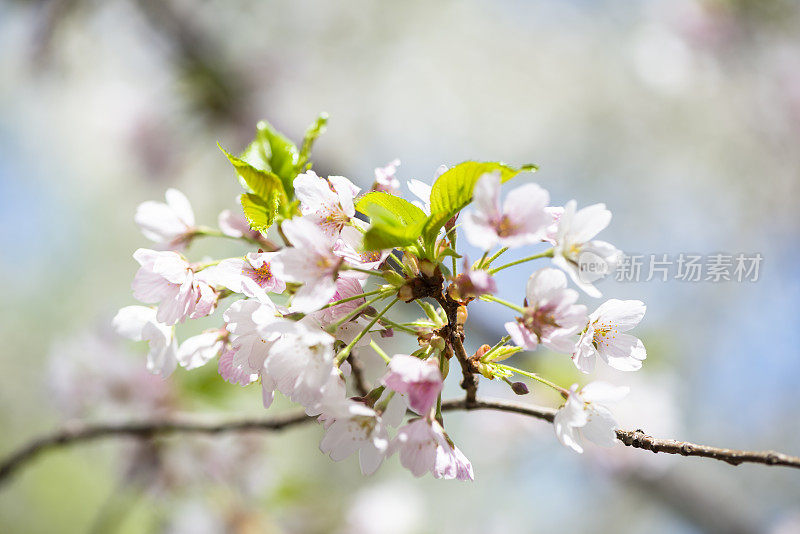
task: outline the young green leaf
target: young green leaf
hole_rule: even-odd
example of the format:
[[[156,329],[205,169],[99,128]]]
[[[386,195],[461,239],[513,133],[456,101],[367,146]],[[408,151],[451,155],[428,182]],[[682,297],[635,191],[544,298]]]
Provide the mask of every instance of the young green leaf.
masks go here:
[[[432,186],[430,203],[432,214],[447,213],[451,216],[466,206],[471,201],[474,188],[478,179],[487,173],[500,172],[501,182],[506,182],[521,172],[526,171],[533,171],[537,169],[534,165],[526,165],[518,169],[513,168],[497,162],[482,162],[468,161],[457,165],[443,173]]]
[[[359,208],[359,212],[364,208],[372,221],[370,227],[365,234],[363,243],[364,249],[368,251],[389,249],[416,244],[421,234],[425,222],[424,211],[421,220],[414,221],[404,218],[377,203],[372,203],[365,207]]]
[[[319,115],[315,121],[307,130],[305,134],[299,155],[297,166],[297,172],[303,172],[309,159],[312,147],[317,138],[325,132],[327,123],[329,117],[327,113],[324,112]]]
[[[241,159],[257,169],[272,172],[281,180],[286,195],[290,199],[294,197],[293,181],[298,172],[299,153],[297,147],[288,139],[274,128],[266,121],[260,121],[257,125],[257,130],[255,138],[242,153]]]
[[[383,210],[389,213],[403,225],[420,225],[424,224],[427,218],[426,214],[419,208],[406,200],[400,197],[383,192],[370,192],[360,198],[354,207],[359,211],[373,219],[373,213],[377,213],[379,217],[386,216],[377,210]]]
[[[276,194],[283,203],[287,200],[283,185],[279,177],[269,170],[263,170],[255,167],[249,163],[232,155],[220,147],[220,148],[234,167],[242,185],[251,192],[268,202]]]
[[[277,206],[271,205],[257,195],[250,193],[245,193],[240,196],[240,203],[242,206],[244,214],[252,229],[261,231],[265,231],[271,226],[274,221],[277,210]]]

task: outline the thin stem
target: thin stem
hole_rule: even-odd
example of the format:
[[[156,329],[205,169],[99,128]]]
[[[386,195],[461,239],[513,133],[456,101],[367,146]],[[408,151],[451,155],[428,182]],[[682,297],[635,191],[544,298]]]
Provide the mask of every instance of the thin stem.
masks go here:
[[[510,308],[520,313],[526,313],[524,308],[494,296],[486,294],[479,297],[481,300],[495,302],[501,304]]]
[[[244,241],[258,246],[263,248],[267,248],[271,251],[277,250],[276,249],[273,244],[265,240],[263,242],[257,239],[244,235],[238,237],[229,235],[219,230],[213,228],[202,226],[194,228],[193,236],[216,237],[241,241]]]
[[[278,221],[277,226],[276,224],[277,231],[286,246],[290,247],[292,246],[289,240],[285,234],[282,228],[282,221]]]
[[[391,292],[392,290],[388,289],[380,288],[373,291],[367,292],[349,297],[328,303],[319,309],[322,310],[341,304],[362,298],[386,292]]]
[[[373,303],[381,299],[386,298],[381,294],[371,299],[366,301],[353,310],[347,315],[339,320],[332,323],[325,328],[330,332],[334,332],[343,324],[351,320],[368,307]]]
[[[343,265],[341,270],[346,270],[360,272],[365,274],[378,276],[382,278],[384,277],[381,271],[377,271],[353,266],[351,265]]]
[[[568,390],[542,377],[535,373],[528,372],[514,367],[502,364],[495,364],[499,367],[512,372],[528,377],[548,386],[557,391],[566,398],[569,394]]]
[[[508,247],[503,247],[497,252],[493,255],[484,261],[480,262],[480,268],[485,268],[491,265],[491,263],[508,250]]]
[[[370,342],[370,346],[387,364],[392,360],[384,350],[372,339]]]
[[[418,335],[418,331],[412,328],[402,324],[396,322],[384,317],[379,321],[383,324],[389,325],[391,327],[413,335]]]
[[[500,271],[509,267],[517,265],[530,261],[547,257],[553,257],[553,248],[546,250],[545,252],[517,260],[493,269],[489,270],[489,274],[494,274]]]
[[[349,355],[356,343],[362,339],[363,337],[390,308],[400,300],[396,296],[384,309],[378,313],[362,331],[346,346],[336,355],[335,361],[337,366]]]

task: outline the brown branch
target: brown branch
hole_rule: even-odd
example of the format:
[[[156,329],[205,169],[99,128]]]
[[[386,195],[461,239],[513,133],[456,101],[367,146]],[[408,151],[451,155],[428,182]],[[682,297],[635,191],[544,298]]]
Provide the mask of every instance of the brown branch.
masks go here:
[[[210,423],[169,420],[159,420],[112,424],[95,424],[73,423],[60,430],[33,440],[10,455],[0,463],[0,484],[21,467],[46,450],[102,438],[127,436],[144,439],[162,435],[182,433],[195,434],[219,434],[229,432],[279,430],[312,420],[304,412],[286,414],[269,419],[258,419]]]
[[[448,319],[447,332],[447,342],[453,350],[458,360],[462,370],[462,380],[460,384],[462,388],[466,391],[466,403],[471,404],[475,402],[477,394],[478,380],[469,357],[463,344],[463,332],[459,329],[457,318],[459,303],[454,300],[445,293],[434,297],[444,310]]]
[[[255,419],[224,422],[220,423],[162,420],[115,424],[75,424],[32,441],[5,458],[0,465],[0,485],[15,472],[46,450],[103,438],[124,436],[146,439],[168,434],[201,434],[212,435],[231,432],[280,430],[315,420],[301,411],[273,417],[269,419]],[[800,469],[800,458],[772,451],[747,451],[713,447],[668,439],[659,439],[648,436],[641,431],[617,430],[617,437],[626,446],[671,454],[711,458],[735,465],[746,463],[783,466]],[[555,409],[497,399],[476,399],[473,403],[461,398],[442,402],[442,411],[454,411],[491,410],[522,414],[552,423],[556,413]]]
[[[358,358],[351,352],[347,359],[350,364],[354,381],[355,389],[361,397],[366,397],[372,388],[370,386],[365,377],[363,364],[359,358]]]

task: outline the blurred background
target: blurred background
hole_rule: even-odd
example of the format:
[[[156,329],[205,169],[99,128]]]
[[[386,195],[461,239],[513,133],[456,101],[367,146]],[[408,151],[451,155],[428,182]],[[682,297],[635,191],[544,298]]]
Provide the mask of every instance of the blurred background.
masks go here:
[[[296,141],[320,110],[330,113],[329,129],[314,148],[317,173],[341,174],[368,188],[375,168],[399,157],[398,178],[432,181],[437,166],[472,159],[539,163],[541,172],[518,180],[534,180],[550,191],[554,204],[606,202],[615,217],[601,237],[634,254],[762,254],[758,282],[602,281],[604,297],[644,299],[649,309],[637,332],[649,350],[643,371],[631,375],[600,369],[596,376],[633,389],[615,410],[623,427],[713,445],[800,453],[800,352],[798,346],[800,231],[800,6],[792,0],[611,0],[335,2],[318,1],[54,0],[43,2],[5,0],[0,5],[0,273],[6,284],[0,314],[0,454],[73,418],[108,421],[201,412],[224,418],[263,414],[257,389],[224,384],[213,365],[163,381],[144,370],[144,346],[119,341],[109,326],[116,309],[131,303],[132,251],[148,243],[132,223],[136,206],[174,186],[188,194],[200,224],[214,225],[219,211],[234,207],[239,185],[216,143],[238,152],[253,135],[256,121],[265,118]],[[558,444],[548,424],[504,413],[447,414],[447,430],[475,466],[475,483],[415,479],[391,458],[373,478],[361,477],[355,458],[336,464],[317,451],[322,430],[315,424],[269,436],[175,437],[144,444],[122,439],[48,452],[0,489],[0,531],[12,533],[92,532],[149,533],[493,533],[498,532],[800,533],[800,477],[796,471],[658,455],[622,447],[576,455]],[[565,384],[587,382],[564,356],[540,351],[517,358],[517,365],[541,371]],[[479,302],[470,313],[472,348],[500,337],[507,311]],[[500,274],[501,297],[519,302],[532,265]],[[201,242],[189,252],[194,260],[208,254],[242,254],[230,243]],[[522,400],[555,406],[557,399],[535,386]],[[508,397],[507,387],[483,381],[483,394]],[[397,337],[387,349],[401,351],[411,342]],[[379,366],[365,353],[374,380]],[[447,394],[460,394],[452,378]]]

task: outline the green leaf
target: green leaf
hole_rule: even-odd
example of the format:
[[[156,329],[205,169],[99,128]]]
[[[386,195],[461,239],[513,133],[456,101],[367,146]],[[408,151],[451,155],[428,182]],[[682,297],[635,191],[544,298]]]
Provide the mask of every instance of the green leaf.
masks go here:
[[[245,193],[240,196],[240,203],[242,206],[244,214],[252,229],[261,231],[265,231],[271,226],[274,221],[277,210],[277,206],[272,206],[266,202],[260,197],[251,193]]]
[[[431,215],[424,229],[426,242],[434,240],[440,228],[452,217],[471,202],[474,188],[479,178],[487,173],[500,172],[501,183],[506,182],[521,172],[526,171],[532,172],[538,169],[535,165],[524,165],[518,169],[510,167],[498,162],[483,162],[467,161],[453,167],[441,175],[432,186],[430,203],[431,207]]]
[[[370,192],[361,197],[356,204],[355,207],[358,211],[372,218],[374,212],[379,217],[385,217],[385,212],[389,213],[403,225],[415,225],[424,224],[427,219],[426,214],[420,208],[400,197],[383,192]]]
[[[424,212],[423,218],[415,223],[404,222],[398,215],[378,204],[371,204],[368,209],[371,224],[364,236],[363,246],[366,251],[377,250],[382,250],[413,245],[417,243],[425,223]]]
[[[329,117],[327,113],[324,112],[319,115],[315,121],[307,130],[305,134],[299,156],[297,167],[298,172],[303,172],[309,159],[312,147],[317,138],[325,132],[327,123]]]
[[[271,197],[276,194],[280,196],[282,201],[286,201],[286,195],[280,178],[271,171],[257,168],[251,164],[228,153],[225,149],[220,146],[220,148],[234,167],[242,185],[251,192],[257,195],[266,201],[270,201]]]
[[[379,250],[411,245],[417,243],[427,219],[426,215],[421,209],[402,198],[383,192],[371,192],[360,198],[355,207],[360,212],[370,217],[371,225],[364,237],[364,250]]]
[[[299,153],[297,147],[287,138],[275,129],[267,121],[260,121],[257,125],[257,130],[255,138],[241,155],[241,159],[258,169],[271,172],[278,176],[289,199],[294,197],[293,181],[298,172]]]
[[[500,172],[501,183],[504,183],[523,171],[532,171],[537,169],[532,165],[526,165],[519,169],[512,168],[498,162],[482,162],[468,161],[457,165],[442,174],[432,186],[430,203],[431,207],[431,213],[447,213],[451,216],[469,204],[472,198],[473,190],[478,179],[487,173]]]

